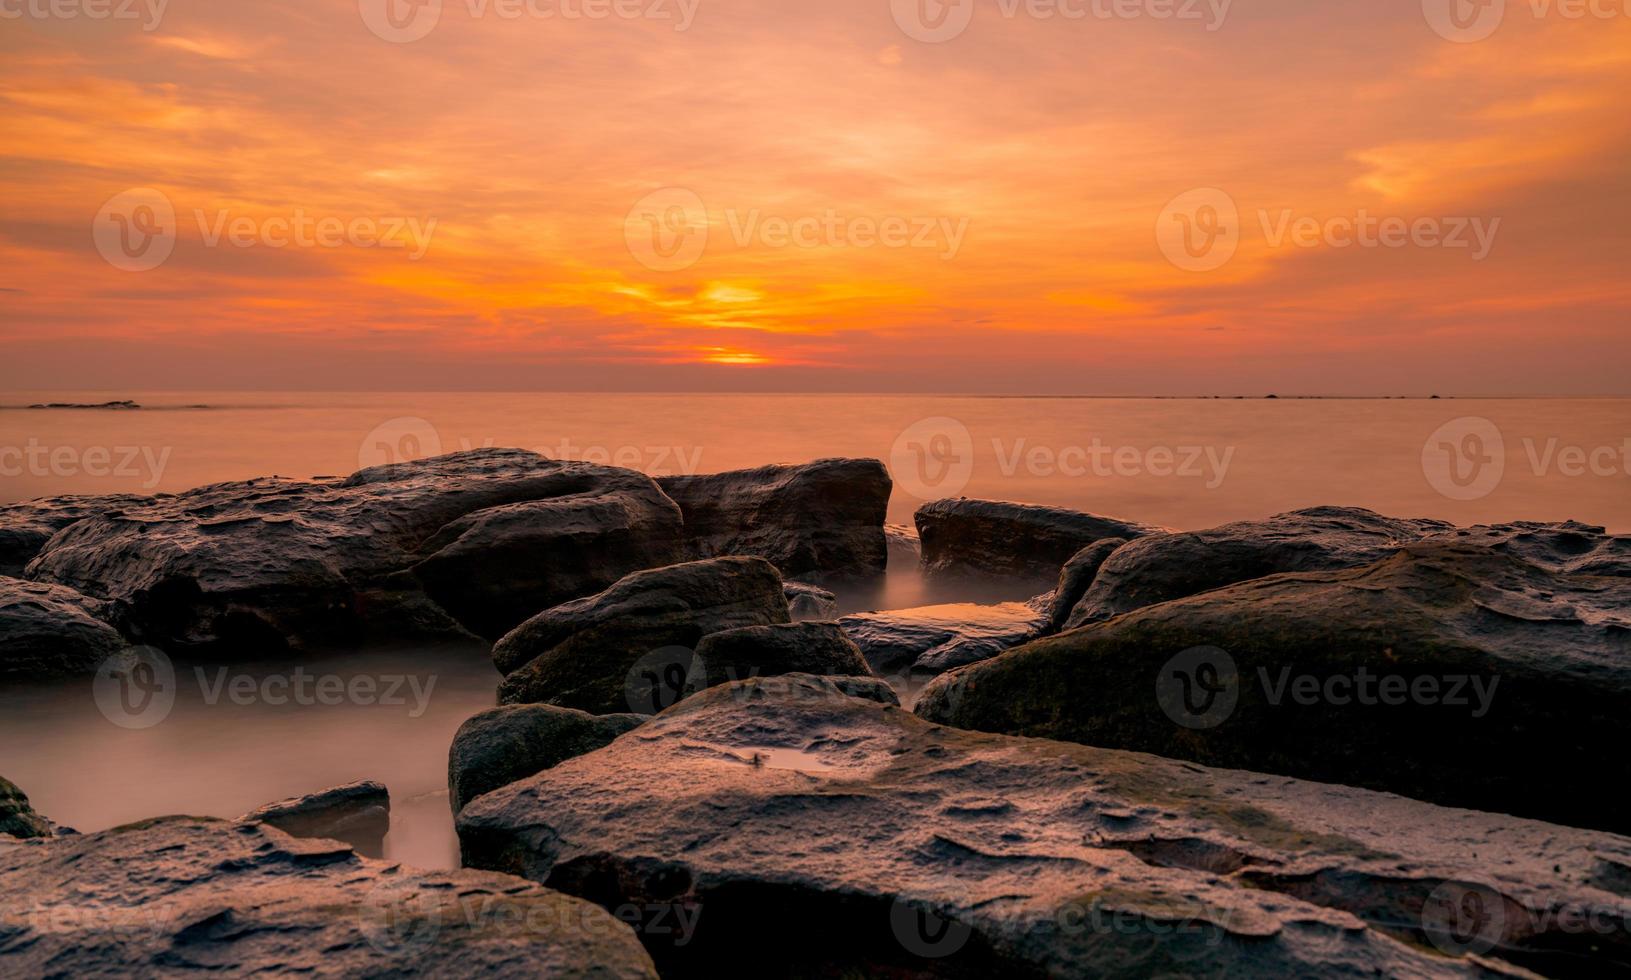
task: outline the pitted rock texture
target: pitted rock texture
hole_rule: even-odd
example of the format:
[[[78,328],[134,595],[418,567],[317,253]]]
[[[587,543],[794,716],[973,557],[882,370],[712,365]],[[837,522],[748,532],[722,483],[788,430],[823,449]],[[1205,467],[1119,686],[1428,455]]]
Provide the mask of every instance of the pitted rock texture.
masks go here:
[[[66,587],[0,576],[0,680],[33,680],[90,675],[108,657],[126,646],[119,632],[104,619],[111,613],[109,605]]]

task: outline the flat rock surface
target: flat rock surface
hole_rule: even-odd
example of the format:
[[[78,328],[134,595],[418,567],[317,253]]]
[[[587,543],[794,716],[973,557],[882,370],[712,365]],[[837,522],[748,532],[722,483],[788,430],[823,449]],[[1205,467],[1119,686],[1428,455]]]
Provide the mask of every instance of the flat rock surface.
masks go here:
[[[0,680],[31,680],[88,675],[95,672],[104,659],[125,647],[121,634],[103,618],[109,614],[108,604],[66,587],[0,576]]]
[[[21,576],[28,563],[34,559],[52,536],[64,528],[88,517],[109,514],[151,503],[158,497],[122,494],[118,495],[70,495],[32,500],[0,506],[0,575]]]
[[[632,471],[547,459],[532,453],[494,448],[360,471],[344,481],[300,482],[271,478],[214,485],[77,521],[53,538],[27,568],[27,577],[60,583],[120,604],[124,626],[140,639],[166,647],[294,648],[378,639],[473,639],[472,633],[494,638],[541,609],[596,591],[635,569],[667,564],[677,554],[680,513],[649,478]]]
[[[894,708],[842,696],[822,679],[789,677],[741,682],[690,698],[607,748],[480,798],[460,815],[459,830],[467,864],[519,874],[609,906],[632,901],[693,905],[702,910],[696,931],[683,946],[650,929],[642,935],[667,976],[703,975],[718,962],[751,962],[759,975],[1048,976],[1116,977],[1485,976],[1575,973],[1628,969],[1624,898],[1603,887],[1631,855],[1631,839],[1480,813],[1445,809],[1378,793],[1197,766],[1134,753],[948,729]],[[1472,895],[1492,913],[1462,922]]]
[[[929,719],[968,728],[1061,739],[1396,792],[1421,799],[1626,832],[1631,821],[1609,787],[1631,778],[1631,760],[1615,750],[1631,700],[1631,577],[1558,573],[1459,534],[1403,546],[1384,559],[1360,568],[1273,576],[1138,610],[1116,619],[1033,642],[929,684],[915,709]]]
[[[267,804],[243,816],[239,820],[263,822],[296,837],[334,839],[349,844],[368,856],[382,856],[384,839],[390,831],[390,796],[386,786],[376,781],[358,781],[304,796]]]
[[[363,858],[333,842],[295,839],[269,827],[175,816],[97,833],[0,850],[0,975],[100,977],[200,975],[356,977],[427,976],[655,978],[653,966],[630,929],[597,907],[511,877],[475,871],[422,872]]]
[[[739,555],[761,557],[773,563],[785,577],[817,581],[837,581],[874,578],[885,572],[887,549],[883,526],[893,482],[882,462],[868,459],[825,459],[799,465],[782,465],[708,475],[660,477],[658,483],[683,510],[685,539],[695,559]]]
[[[1085,547],[1105,538],[1133,539],[1164,531],[1158,527],[1061,508],[964,498],[928,502],[914,514],[920,538],[923,570],[930,577],[958,577],[975,576],[1009,578],[1051,587],[1059,577],[1062,566]]]

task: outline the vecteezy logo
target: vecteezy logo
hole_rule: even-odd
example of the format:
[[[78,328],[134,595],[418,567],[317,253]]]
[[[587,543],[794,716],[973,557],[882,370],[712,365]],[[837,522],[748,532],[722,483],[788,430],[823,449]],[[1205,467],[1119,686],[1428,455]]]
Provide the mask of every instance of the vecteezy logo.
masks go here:
[[[1458,43],[1474,43],[1491,37],[1501,26],[1506,10],[1506,0],[1422,0],[1423,13],[1428,23],[1436,33],[1447,40]]]
[[[898,898],[892,904],[890,912],[891,927],[897,940],[905,950],[915,956],[927,959],[939,959],[953,955],[960,951],[972,935],[972,928],[958,920],[938,916],[923,906]]]
[[[1423,932],[1438,949],[1451,956],[1478,955],[1489,953],[1499,945],[1504,937],[1506,920],[1505,900],[1500,893],[1484,885],[1447,881],[1435,888],[1424,903],[1421,912]]]
[[[435,942],[443,926],[443,898],[432,889],[421,887],[420,883],[410,879],[386,879],[370,889],[358,908],[359,926],[371,946],[385,954],[392,955],[424,949]]]
[[[173,710],[178,687],[173,664],[161,650],[147,646],[136,646],[109,655],[102,663],[93,681],[93,697],[99,709],[108,720],[119,727],[134,730],[147,729],[162,723]]]
[[[1445,424],[1428,437],[1422,451],[1422,468],[1427,481],[1438,493],[1451,500],[1468,501],[1485,498],[1498,487],[1504,476],[1506,457],[1504,438],[1499,428],[1490,419],[1479,417],[1462,417]]]
[[[1232,715],[1238,703],[1240,685],[1235,662],[1227,652],[1215,647],[1196,647],[1181,652],[1164,665],[1156,679],[1156,694],[1159,705],[1173,722],[1187,729],[1200,730],[1218,727]]]
[[[625,220],[625,240],[630,253],[642,264],[655,271],[666,272],[679,271],[695,265],[702,257],[707,245],[709,229],[707,212],[701,197],[686,188],[668,187],[649,194],[632,207]]]
[[[358,0],[359,12],[363,21],[372,33],[383,40],[394,43],[408,43],[420,40],[429,35],[438,24],[442,13],[443,0]]]
[[[111,197],[101,208],[93,221],[93,241],[98,251],[109,264],[124,271],[139,272],[151,270],[162,264],[170,257],[176,242],[177,222],[173,204],[162,192],[149,188],[136,188]]]
[[[1162,210],[1157,220],[1156,239],[1161,252],[1173,265],[1186,271],[1205,272],[1217,269],[1232,259],[1238,248],[1241,230],[1238,208],[1230,195],[1216,188],[1198,188],[1175,197]]]
[[[401,417],[384,422],[365,436],[359,447],[358,462],[360,470],[385,465],[395,465],[442,455],[442,446],[438,431],[431,423],[424,419],[415,417]]]
[[[896,485],[920,500],[934,500],[958,495],[970,482],[974,463],[973,441],[969,430],[958,420],[946,417],[933,417],[918,421],[900,433],[891,449],[889,469]]]
[[[924,43],[942,43],[960,36],[970,25],[974,11],[974,0],[891,0],[892,13],[897,24],[908,37]]]
[[[659,648],[641,658],[630,670],[625,681],[626,699],[632,713],[650,715],[657,714],[707,687],[707,671],[704,662],[689,648],[678,646]]]

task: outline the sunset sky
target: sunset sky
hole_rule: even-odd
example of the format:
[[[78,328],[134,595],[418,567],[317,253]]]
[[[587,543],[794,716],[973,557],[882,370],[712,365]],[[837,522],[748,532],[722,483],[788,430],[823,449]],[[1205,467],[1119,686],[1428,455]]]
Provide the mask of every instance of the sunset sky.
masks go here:
[[[171,0],[151,32],[138,20],[0,18],[3,219],[0,228],[0,387],[150,390],[160,388],[823,390],[1123,394],[1300,393],[1631,394],[1631,15],[1574,19],[1515,0],[1492,37],[1458,44],[1434,32],[1420,0],[1236,0],[1221,20],[1203,3],[1200,18],[1031,16],[1019,0],[977,0],[965,31],[939,44],[914,38],[889,0],[617,0],[643,17],[502,17],[503,0],[448,0],[426,37],[394,44],[369,29],[370,0]],[[105,203],[136,187],[157,190],[176,210],[174,253],[146,272],[115,268],[92,233]],[[1218,188],[1238,207],[1238,251],[1215,269],[1179,268],[1157,240],[1182,225],[1167,204],[1199,188]],[[1286,220],[1352,218],[1465,226],[1473,248],[1339,246],[1322,234],[1302,245],[1272,233]],[[295,218],[421,237],[400,248],[209,241],[241,218],[258,231]],[[708,238],[700,256],[652,251],[651,223]],[[533,0],[535,10],[583,12],[586,0]],[[909,233],[899,248],[878,240],[886,226]],[[1481,259],[1471,227],[1494,232]]]

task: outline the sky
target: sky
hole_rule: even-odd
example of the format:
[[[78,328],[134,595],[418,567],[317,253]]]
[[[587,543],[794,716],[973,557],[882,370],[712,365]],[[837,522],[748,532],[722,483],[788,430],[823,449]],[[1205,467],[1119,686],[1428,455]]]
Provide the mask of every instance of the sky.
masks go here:
[[[0,354],[0,388],[15,389],[777,390],[1104,394],[1464,394],[1631,395],[1631,169],[1631,0],[1374,0],[1345,3],[1280,0],[436,0],[0,0]]]

